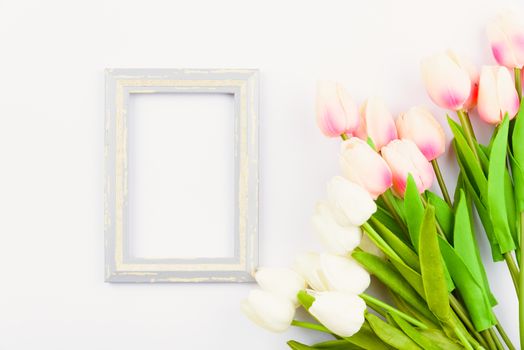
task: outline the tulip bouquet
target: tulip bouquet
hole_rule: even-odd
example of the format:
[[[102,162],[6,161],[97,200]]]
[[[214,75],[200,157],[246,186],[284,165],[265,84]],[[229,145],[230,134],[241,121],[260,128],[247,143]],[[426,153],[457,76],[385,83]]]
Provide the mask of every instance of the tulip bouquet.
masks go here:
[[[242,310],[252,321],[272,331],[283,331],[292,325],[330,334],[333,340],[309,346],[295,341],[287,342],[291,349],[516,349],[493,312],[497,300],[492,291],[479,251],[477,236],[485,233],[489,242],[493,261],[505,261],[512,278],[519,303],[521,348],[524,348],[524,275],[521,271],[524,258],[520,243],[524,236],[524,108],[521,82],[524,63],[524,28],[511,13],[504,13],[488,26],[488,36],[497,66],[483,66],[479,73],[475,67],[452,52],[438,54],[422,61],[422,79],[432,102],[449,111],[448,124],[453,134],[452,149],[460,170],[453,193],[449,193],[436,159],[446,152],[445,132],[431,113],[423,107],[414,107],[394,118],[381,99],[370,98],[359,108],[340,83],[319,82],[317,100],[317,123],[324,136],[342,138],[339,159],[342,176],[335,176],[327,185],[327,197],[317,205],[311,222],[326,252],[298,254],[293,268],[260,268],[254,276],[260,288],[252,291],[242,305]],[[480,144],[470,121],[470,114],[494,127],[489,143]],[[370,283],[373,274],[389,293],[389,300],[381,300],[366,293]],[[307,320],[294,319],[297,307],[305,309]],[[439,185],[440,194],[429,190],[435,177]],[[476,231],[474,223],[475,211],[483,228]]]

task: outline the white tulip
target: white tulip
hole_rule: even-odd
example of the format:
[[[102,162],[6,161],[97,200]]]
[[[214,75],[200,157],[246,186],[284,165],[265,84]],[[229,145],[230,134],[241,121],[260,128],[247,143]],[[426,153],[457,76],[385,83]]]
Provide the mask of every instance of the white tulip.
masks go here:
[[[304,277],[311,288],[317,291],[338,291],[359,294],[365,291],[370,285],[370,274],[354,260],[350,257],[343,257],[330,254],[305,253],[297,256],[295,264],[297,271]]]
[[[340,176],[336,176],[329,182],[327,187],[328,197],[329,200],[334,207],[344,213],[350,223],[355,226],[360,226],[366,222],[377,209],[376,205],[371,196],[364,188]]]
[[[300,254],[296,257],[295,262],[295,268],[298,273],[305,278],[308,285],[313,289],[317,291],[324,291],[328,289],[327,283],[325,281],[322,274],[320,266],[320,255],[316,253],[306,253]]]
[[[344,225],[337,221],[337,215],[328,201],[320,201],[316,207],[316,211],[312,218],[312,222],[320,242],[325,246],[328,252],[339,255],[345,255],[350,252],[359,245],[362,235],[361,227],[350,225]]]
[[[265,267],[259,268],[255,275],[255,279],[262,290],[273,293],[287,299],[291,300],[296,305],[298,305],[297,294],[301,290],[306,289],[306,282],[304,278],[291,269],[283,268],[270,268]]]
[[[342,337],[350,337],[359,331],[365,320],[364,313],[366,309],[366,303],[358,296],[350,293],[334,292],[315,293],[315,300],[308,311],[321,323],[332,332]]]
[[[295,314],[295,307],[291,301],[276,294],[256,289],[251,291],[247,299],[241,302],[241,308],[244,314],[252,321],[256,324],[268,330],[275,332],[282,332],[288,329],[290,326]]]

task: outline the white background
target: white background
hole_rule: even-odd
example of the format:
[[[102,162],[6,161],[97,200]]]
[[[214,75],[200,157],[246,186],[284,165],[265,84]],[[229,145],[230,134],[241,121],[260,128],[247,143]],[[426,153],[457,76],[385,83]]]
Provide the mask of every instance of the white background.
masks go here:
[[[322,138],[314,123],[315,81],[319,78],[339,79],[360,102],[369,94],[382,95],[395,114],[415,104],[431,104],[423,90],[419,75],[419,62],[422,56],[451,47],[473,58],[476,63],[492,63],[484,33],[485,22],[497,11],[518,1],[441,0],[437,1],[247,1],[243,0],[199,1],[151,1],[108,0],[74,1],[0,1],[0,306],[0,349],[285,349],[284,341],[293,338],[308,342],[319,340],[321,335],[295,330],[276,336],[253,326],[239,312],[239,303],[252,285],[119,285],[103,283],[103,167],[104,67],[132,67],[259,68],[261,72],[261,114],[260,253],[262,265],[290,265],[295,252],[318,248],[312,237],[309,219],[315,201],[324,195],[325,182],[338,172],[337,153],[339,140]],[[516,341],[516,304],[505,265],[487,264],[493,289],[500,302],[495,312]],[[209,142],[211,131],[197,119],[188,129],[196,142]],[[455,179],[455,169],[445,169],[448,181]],[[443,112],[432,107],[442,120]]]

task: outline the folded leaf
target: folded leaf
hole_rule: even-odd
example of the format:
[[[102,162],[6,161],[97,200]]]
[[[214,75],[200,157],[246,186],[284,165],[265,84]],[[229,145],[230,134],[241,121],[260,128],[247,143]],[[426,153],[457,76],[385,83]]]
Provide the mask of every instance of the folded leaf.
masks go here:
[[[473,199],[478,213],[486,233],[486,235],[490,244],[492,256],[493,261],[500,261],[504,260],[498,243],[493,233],[493,228],[487,207],[484,200],[480,198],[467,176],[465,176],[465,169],[462,158],[458,152],[457,154],[457,161],[461,170],[461,173],[464,186],[467,192]],[[458,204],[458,200],[454,203]],[[456,145],[454,142],[454,148]]]
[[[378,317],[372,314],[366,314],[366,318],[374,332],[382,341],[396,349],[403,350],[423,350],[418,345],[401,331],[387,323]]]
[[[467,309],[476,330],[481,331],[487,329],[496,324],[496,320],[492,311],[490,302],[484,291],[484,286],[477,281],[464,262],[451,245],[440,238],[439,243],[441,252],[444,259],[465,303]]]
[[[455,217],[454,248],[457,253],[462,259],[464,263],[475,279],[478,284],[484,286],[484,292],[488,298],[492,306],[496,305],[497,302],[491,291],[485,270],[481,258],[476,238],[474,234],[471,220],[470,213],[465,194],[462,192],[457,209]]]
[[[400,317],[393,314],[389,314],[391,317],[404,333],[409,337],[423,349],[428,350],[446,350],[446,348],[443,348],[437,345],[430,339],[421,333],[414,327],[409,323]]]
[[[426,306],[426,303],[416,291],[389,262],[385,261],[374,255],[361,251],[354,251],[351,256],[363,266],[366,270],[377,278],[385,285],[419,312],[425,317],[434,323],[438,323],[433,315]]]
[[[421,268],[421,272],[427,304],[429,308],[439,321],[445,323],[449,322],[451,315],[451,309],[449,303],[449,298],[448,287],[445,276],[444,267],[439,247],[438,238],[436,228],[436,220],[433,206],[428,205],[425,211],[420,231],[419,255]]]
[[[515,250],[516,246],[512,236],[508,221],[506,201],[505,198],[505,178],[507,141],[508,137],[509,118],[506,116],[503,121],[499,126],[498,132],[494,136],[493,144],[490,156],[488,183],[488,210],[493,226],[494,234],[499,245],[501,253],[505,253]]]
[[[448,350],[463,350],[464,348],[460,345],[454,342],[448,338],[445,334],[438,330],[434,329],[430,329],[428,330],[424,330],[420,332],[429,339],[431,339],[433,343],[443,349]]]

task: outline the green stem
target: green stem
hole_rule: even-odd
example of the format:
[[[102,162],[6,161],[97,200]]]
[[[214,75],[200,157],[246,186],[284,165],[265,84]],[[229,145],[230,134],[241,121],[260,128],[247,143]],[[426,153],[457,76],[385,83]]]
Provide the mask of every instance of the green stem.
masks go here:
[[[345,134],[342,134],[340,135],[343,141],[348,140],[348,136]]]
[[[368,305],[372,304],[382,308],[388,312],[396,315],[411,323],[416,326],[420,327],[422,329],[429,329],[425,324],[401,311],[386,303],[382,302],[382,301],[364,293],[359,296],[364,300],[365,300]]]
[[[485,331],[481,331],[481,333],[486,341],[487,343],[488,348],[491,350],[497,350],[497,347],[490,332],[487,330],[483,330]]]
[[[488,331],[492,337],[495,343],[497,349],[500,350],[505,350],[503,346],[493,328],[489,328]]]
[[[314,330],[322,332],[331,334],[332,333],[330,330],[323,326],[318,324],[315,324],[307,322],[295,320],[294,319],[291,323],[291,325],[298,327]]]
[[[433,159],[431,162],[440,188],[442,193],[445,200],[452,209],[453,205],[448,191],[443,178],[440,168],[436,159]]]
[[[522,100],[522,91],[521,72],[521,68],[514,68],[515,86],[518,94],[519,100]]]
[[[368,222],[365,222],[361,227],[368,236],[373,242],[378,247],[384,252],[384,254],[393,259],[399,260],[403,260],[400,257],[387,243],[371,226]]]
[[[396,210],[390,198],[391,192],[388,191],[382,194],[381,197],[387,207],[388,210],[403,231],[406,235],[408,238],[409,236],[408,230],[406,226],[406,225]]]
[[[460,327],[456,326],[454,327],[454,331],[458,338],[467,350],[474,350],[470,343],[469,342],[466,337],[459,328]]]
[[[524,267],[524,250],[522,246],[524,239],[524,210],[520,214],[520,242],[521,246],[520,251],[520,269],[521,273],[519,274],[518,283],[520,290],[524,290],[524,272],[522,272]],[[519,321],[520,341],[521,349],[524,349],[524,293],[519,293]]]
[[[506,333],[504,329],[500,323],[498,319],[496,319],[497,325],[496,323],[496,328],[498,332],[502,338],[509,350],[516,350],[515,346],[513,344]]]
[[[475,328],[473,324],[470,320],[468,313],[465,309],[453,294],[450,294],[449,297],[450,304],[453,310],[460,320],[469,331],[479,342],[482,346],[487,347],[485,340],[481,335]]]
[[[513,257],[510,252],[507,252],[503,254],[503,255],[507,265],[510,272],[511,277],[514,284],[517,295],[518,297],[520,294],[519,282],[520,278],[519,275],[519,270]]]
[[[462,110],[458,110],[457,113],[464,132],[467,141],[478,163],[481,164],[480,159],[477,152],[476,142],[476,138],[470,121],[469,116],[466,111]]]

